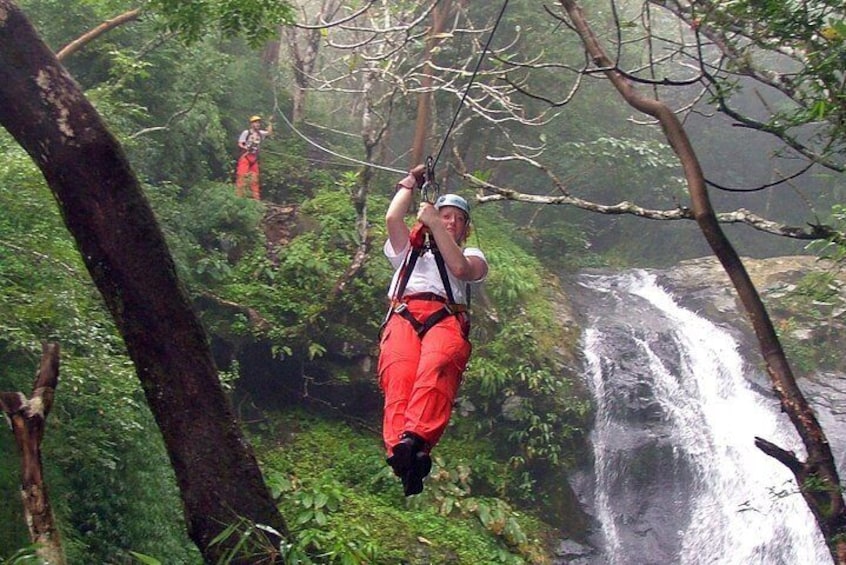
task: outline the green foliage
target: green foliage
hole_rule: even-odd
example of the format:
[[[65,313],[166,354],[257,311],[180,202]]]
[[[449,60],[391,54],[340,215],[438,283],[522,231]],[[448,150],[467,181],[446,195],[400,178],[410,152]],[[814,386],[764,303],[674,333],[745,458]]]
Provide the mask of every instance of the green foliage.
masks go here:
[[[132,551],[128,553],[133,557],[140,563],[143,565],[162,565],[162,562],[155,558],[147,555]]]
[[[803,372],[815,372],[823,370],[840,370],[843,366],[841,336],[841,313],[846,302],[846,294],[840,275],[842,266],[828,271],[812,272],[803,276],[792,289],[785,289],[769,300],[771,312],[779,318],[776,328],[779,338],[792,362]],[[814,328],[813,336],[809,336],[799,330],[803,328]]]
[[[839,370],[843,367],[841,335],[843,309],[846,304],[846,296],[842,275],[846,259],[846,244],[838,236],[827,240],[816,240],[807,247],[830,265],[828,269],[805,274],[794,287],[770,299],[772,312],[779,318],[776,329],[789,358],[801,371]],[[846,206],[836,205],[832,207],[831,227],[841,233],[846,223]],[[814,328],[812,338],[796,333],[799,328]]]
[[[370,261],[349,281],[347,291],[337,295],[335,287],[348,270],[359,243],[356,228],[356,215],[349,193],[332,188],[317,188],[314,197],[302,203],[297,223],[311,228],[292,239],[287,245],[273,249],[270,255],[264,246],[256,246],[231,268],[231,273],[220,290],[222,297],[257,309],[273,325],[263,334],[276,348],[311,362],[320,358],[328,351],[338,353],[337,343],[346,342],[360,343],[373,340],[377,332],[383,305],[384,290],[390,275],[382,261]],[[249,327],[241,326],[241,331],[249,331]],[[240,329],[233,326],[231,332]]]
[[[0,556],[0,565],[44,565],[45,561],[36,554],[37,546],[30,546],[19,549],[7,557]]]
[[[331,482],[318,485],[314,488],[309,490],[300,490],[294,497],[295,503],[301,507],[302,511],[294,517],[295,524],[304,525],[312,522],[317,526],[322,527],[327,524],[329,514],[338,510],[343,500],[343,495],[337,483]]]
[[[367,541],[372,535],[364,525],[354,525],[347,534],[343,534],[333,529],[328,528],[332,515],[337,513],[345,502],[345,488],[332,477],[328,477],[323,474],[313,486],[296,485],[294,481],[286,481],[287,487],[279,493],[288,496],[298,510],[292,517],[294,526],[297,530],[296,542],[289,543],[285,551],[286,562],[307,564],[314,563],[336,563],[344,565],[371,563],[377,560],[377,547],[371,542]]]
[[[234,264],[243,254],[251,252],[262,243],[259,225],[264,210],[261,204],[250,198],[240,198],[235,195],[231,185],[216,183],[195,184],[190,190],[183,190],[173,184],[165,183],[160,185],[147,187],[146,192],[161,223],[178,268],[180,278],[191,286],[214,289],[231,279]]]
[[[121,141],[140,177],[154,184],[166,182],[184,185],[192,185],[211,176],[221,178],[231,173],[230,153],[235,143],[225,128],[226,116],[221,114],[220,101],[231,95],[231,90],[237,87],[233,78],[223,72],[233,64],[233,57],[206,42],[187,46],[167,44],[141,60],[135,52],[116,50],[108,54],[109,75],[89,89],[87,94]],[[150,89],[151,84],[167,86],[157,89]]]
[[[788,2],[749,0],[732,0],[702,14],[702,23],[720,29],[731,29],[733,34],[739,31],[749,38],[742,59],[753,60],[769,56],[775,58],[772,51],[787,48],[800,55],[794,58],[802,63],[789,71],[790,91],[794,104],[772,114],[768,126],[781,135],[795,127],[827,121],[834,127],[829,134],[835,147],[842,148],[845,133],[842,127],[843,109],[841,88],[843,61],[846,51],[842,2],[835,0],[816,0],[799,5]]]
[[[217,565],[226,565],[233,562],[268,563],[274,563],[281,552],[271,540],[282,537],[280,533],[268,526],[253,523],[246,519],[242,518],[225,528],[210,542],[209,546],[225,545],[226,549],[217,561]]]
[[[577,141],[565,144],[561,150],[574,156],[590,155],[596,169],[607,171],[616,172],[614,192],[619,194],[618,186],[646,186],[651,193],[640,196],[659,202],[672,202],[673,199],[686,194],[686,188],[677,158],[665,141],[655,140],[644,140],[627,137],[615,137],[601,136],[586,142]],[[628,165],[624,168],[618,166],[622,162]]]
[[[519,564],[534,561],[529,557],[543,554],[535,535],[544,527],[515,512],[506,501],[490,497],[470,496],[472,475],[497,466],[489,452],[476,452],[472,459],[453,455],[461,450],[462,443],[453,437],[443,444],[423,495],[403,500],[399,479],[391,473],[371,432],[296,411],[282,416],[273,416],[255,431],[261,437],[254,444],[263,446],[259,451],[266,479],[284,514],[290,518],[294,535],[287,556],[297,563],[361,563],[384,564],[402,562],[413,564],[446,562],[474,564],[479,562]],[[276,444],[281,437],[291,438],[282,445]]]
[[[814,241],[808,245],[808,249],[820,257],[829,260],[842,267],[846,261],[846,241],[842,241],[839,237],[832,237],[832,238]],[[836,204],[832,206],[831,215],[831,226],[835,233],[841,233],[846,226],[846,205],[840,204]]]
[[[60,379],[43,442],[45,477],[70,562],[107,562],[128,547],[162,550],[180,559],[196,554],[185,536],[184,526],[172,510],[179,505],[174,479],[160,438],[121,341],[60,218],[51,195],[29,161],[13,150],[6,150],[0,165],[0,367],[0,389],[30,394],[43,340],[56,340],[62,348]],[[5,498],[18,499],[16,480],[20,473],[17,457],[7,457],[0,469]],[[23,519],[13,505],[3,505],[3,523]],[[21,540],[4,540],[4,547],[22,546]],[[20,528],[9,527],[4,532],[20,532]],[[0,152],[6,140],[0,135]]]
[[[292,21],[291,7],[288,3],[274,0],[223,0],[205,1],[155,0],[150,3],[151,7],[165,18],[165,27],[182,35],[187,42],[196,41],[211,28],[216,28],[228,36],[243,34],[252,46],[257,46],[273,36],[278,26]]]
[[[266,140],[262,147],[261,165],[262,187],[262,199],[278,203],[302,202],[314,196],[319,189],[336,185],[335,173],[324,166],[324,162],[306,156],[309,152],[306,144],[301,138],[288,135],[280,127],[274,130],[274,135]],[[343,192],[347,193],[348,186]]]

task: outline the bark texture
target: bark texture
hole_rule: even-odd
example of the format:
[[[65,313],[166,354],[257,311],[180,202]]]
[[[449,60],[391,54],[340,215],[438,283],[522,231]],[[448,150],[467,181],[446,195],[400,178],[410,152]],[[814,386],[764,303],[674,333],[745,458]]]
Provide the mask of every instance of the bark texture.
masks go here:
[[[59,346],[53,342],[43,345],[42,357],[31,397],[27,398],[22,392],[0,392],[0,407],[10,423],[21,457],[21,493],[25,518],[32,543],[38,544],[37,555],[52,565],[65,565],[66,561],[49,500],[47,486],[44,482],[41,452],[41,445],[48,415],[51,410],[59,373]]]
[[[215,537],[239,518],[270,526],[287,538],[287,527],[262,479],[256,459],[244,439],[221,388],[206,335],[190,305],[188,294],[178,279],[172,259],[159,226],[121,147],[73,80],[37,34],[18,7],[10,0],[0,0],[0,122],[39,165],[90,273],[120,331],[165,442],[180,488],[189,534],[208,562],[215,562],[225,553],[227,542],[211,544]],[[277,548],[279,539],[271,540]]]

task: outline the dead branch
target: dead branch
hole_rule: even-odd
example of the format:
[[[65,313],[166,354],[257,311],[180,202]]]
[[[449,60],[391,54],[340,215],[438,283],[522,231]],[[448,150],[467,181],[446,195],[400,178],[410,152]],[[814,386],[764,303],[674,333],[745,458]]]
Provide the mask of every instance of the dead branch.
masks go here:
[[[553,183],[564,195],[541,195],[524,193],[508,188],[501,187],[480,179],[466,172],[463,177],[470,185],[495,194],[477,194],[476,201],[482,203],[507,200],[535,204],[571,206],[588,211],[609,215],[630,215],[653,220],[696,220],[695,214],[691,208],[684,206],[664,210],[644,208],[630,201],[622,201],[615,204],[602,204],[570,195],[568,189],[559,181]],[[743,208],[715,214],[716,221],[721,224],[742,224],[747,225],[759,231],[783,237],[801,240],[815,240],[846,241],[846,234],[826,225],[792,226],[772,221]],[[512,157],[516,160],[527,160],[527,158]]]
[[[41,452],[41,443],[45,432],[46,420],[52,406],[59,373],[59,345],[55,343],[44,343],[42,350],[42,357],[33,387],[30,399],[20,392],[0,392],[0,405],[12,429],[21,457],[21,493],[25,518],[29,531],[31,541],[37,545],[37,554],[49,564],[64,565],[66,561],[44,481]]]
[[[138,19],[141,13],[141,9],[133,9],[111,19],[105,21],[98,26],[87,32],[68,44],[59,51],[56,56],[59,61],[63,61],[81,49],[88,44],[111,30],[124,24]]]
[[[256,331],[262,333],[269,331],[272,327],[271,323],[253,308],[231,301],[222,298],[207,292],[205,292],[195,298],[195,303],[202,307],[209,304],[217,306],[223,309],[234,313],[244,315],[247,319],[251,328]]]
[[[160,131],[167,131],[175,123],[183,117],[191,112],[197,101],[204,92],[195,92],[188,107],[174,113],[169,117],[164,125],[160,126],[155,126],[142,129],[128,136],[129,139],[134,139],[143,135]]]

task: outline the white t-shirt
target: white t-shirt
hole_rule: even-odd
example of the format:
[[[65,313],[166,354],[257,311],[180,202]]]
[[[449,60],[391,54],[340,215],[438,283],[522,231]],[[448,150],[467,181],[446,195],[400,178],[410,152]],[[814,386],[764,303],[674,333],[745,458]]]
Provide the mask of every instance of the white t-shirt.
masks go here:
[[[446,293],[441,276],[438,270],[434,255],[431,251],[426,251],[419,256],[406,286],[404,295],[420,293],[434,293],[446,297]],[[391,264],[396,269],[388,293],[389,298],[393,298],[394,292],[398,284],[399,276],[410,242],[399,253],[394,250],[389,239],[384,244],[384,252]],[[481,283],[485,277],[472,281],[463,281],[454,276],[447,267],[448,278],[453,295],[456,304],[467,304],[465,293],[466,283]],[[463,248],[464,257],[476,256],[486,262],[485,256],[480,249],[473,247]]]
[[[269,134],[268,130],[261,129],[257,130],[250,128],[243,131],[239,137],[239,144],[247,144],[247,151],[257,154],[261,143]]]

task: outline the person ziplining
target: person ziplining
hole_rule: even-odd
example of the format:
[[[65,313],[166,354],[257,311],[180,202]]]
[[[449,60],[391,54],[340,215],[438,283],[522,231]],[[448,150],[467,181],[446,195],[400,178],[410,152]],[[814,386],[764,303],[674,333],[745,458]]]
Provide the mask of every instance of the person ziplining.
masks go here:
[[[259,159],[260,147],[265,138],[272,135],[273,131],[272,123],[268,124],[267,129],[262,129],[262,117],[254,114],[249,120],[250,124],[248,128],[241,133],[238,140],[238,146],[241,151],[236,167],[236,195],[241,197],[245,196],[245,184],[249,182],[252,199],[261,200],[260,187],[260,174]]]
[[[469,308],[470,284],[483,282],[488,275],[488,263],[481,249],[465,246],[470,230],[470,206],[462,196],[452,193],[439,196],[432,202],[429,198],[429,190],[439,193],[438,185],[434,181],[434,167],[443,151],[505,11],[509,0],[505,0],[435,158],[428,157],[426,165],[417,165],[398,184],[385,216],[388,235],[383,251],[395,270],[388,292],[391,305],[380,331],[380,352],[377,368],[379,385],[384,395],[384,406],[382,435],[387,463],[401,480],[405,496],[420,494],[432,466],[431,451],[440,440],[450,420],[453,404],[471,353]],[[411,230],[404,219],[413,205],[415,189],[420,189],[423,196],[417,212],[417,223]],[[385,168],[368,162],[362,162],[366,167]],[[328,150],[308,140],[323,151]],[[295,133],[301,134],[286,120]]]
[[[464,246],[470,232],[470,206],[464,198],[456,194],[441,194],[433,203],[429,199],[429,190],[438,196],[439,188],[435,180],[434,169],[450,135],[508,4],[505,0],[435,159],[427,158],[426,165],[417,165],[399,182],[386,214],[387,239],[383,251],[395,270],[389,289],[391,305],[380,332],[379,383],[384,395],[384,407],[382,436],[388,464],[401,479],[405,496],[420,494],[432,467],[431,451],[440,440],[450,420],[453,404],[472,349],[469,339],[470,320],[469,315],[470,283],[481,283],[488,275],[488,262],[480,249]],[[420,189],[422,194],[415,227],[409,229],[404,218],[413,204],[415,189]]]
[[[430,166],[418,165],[396,185],[396,191],[386,213],[387,240],[383,250],[395,270],[389,289],[391,306],[381,332],[378,368],[379,384],[384,394],[383,439],[387,455],[387,462],[401,479],[406,497],[423,491],[423,479],[431,472],[431,450],[439,441],[450,419],[453,403],[471,352],[469,337],[469,283],[481,283],[488,274],[488,264],[481,249],[463,246],[470,232],[470,209],[466,200],[457,194],[444,194],[432,203],[426,198],[433,174]],[[414,201],[414,189],[420,189],[424,196],[419,206],[416,225],[410,230],[404,219]]]

